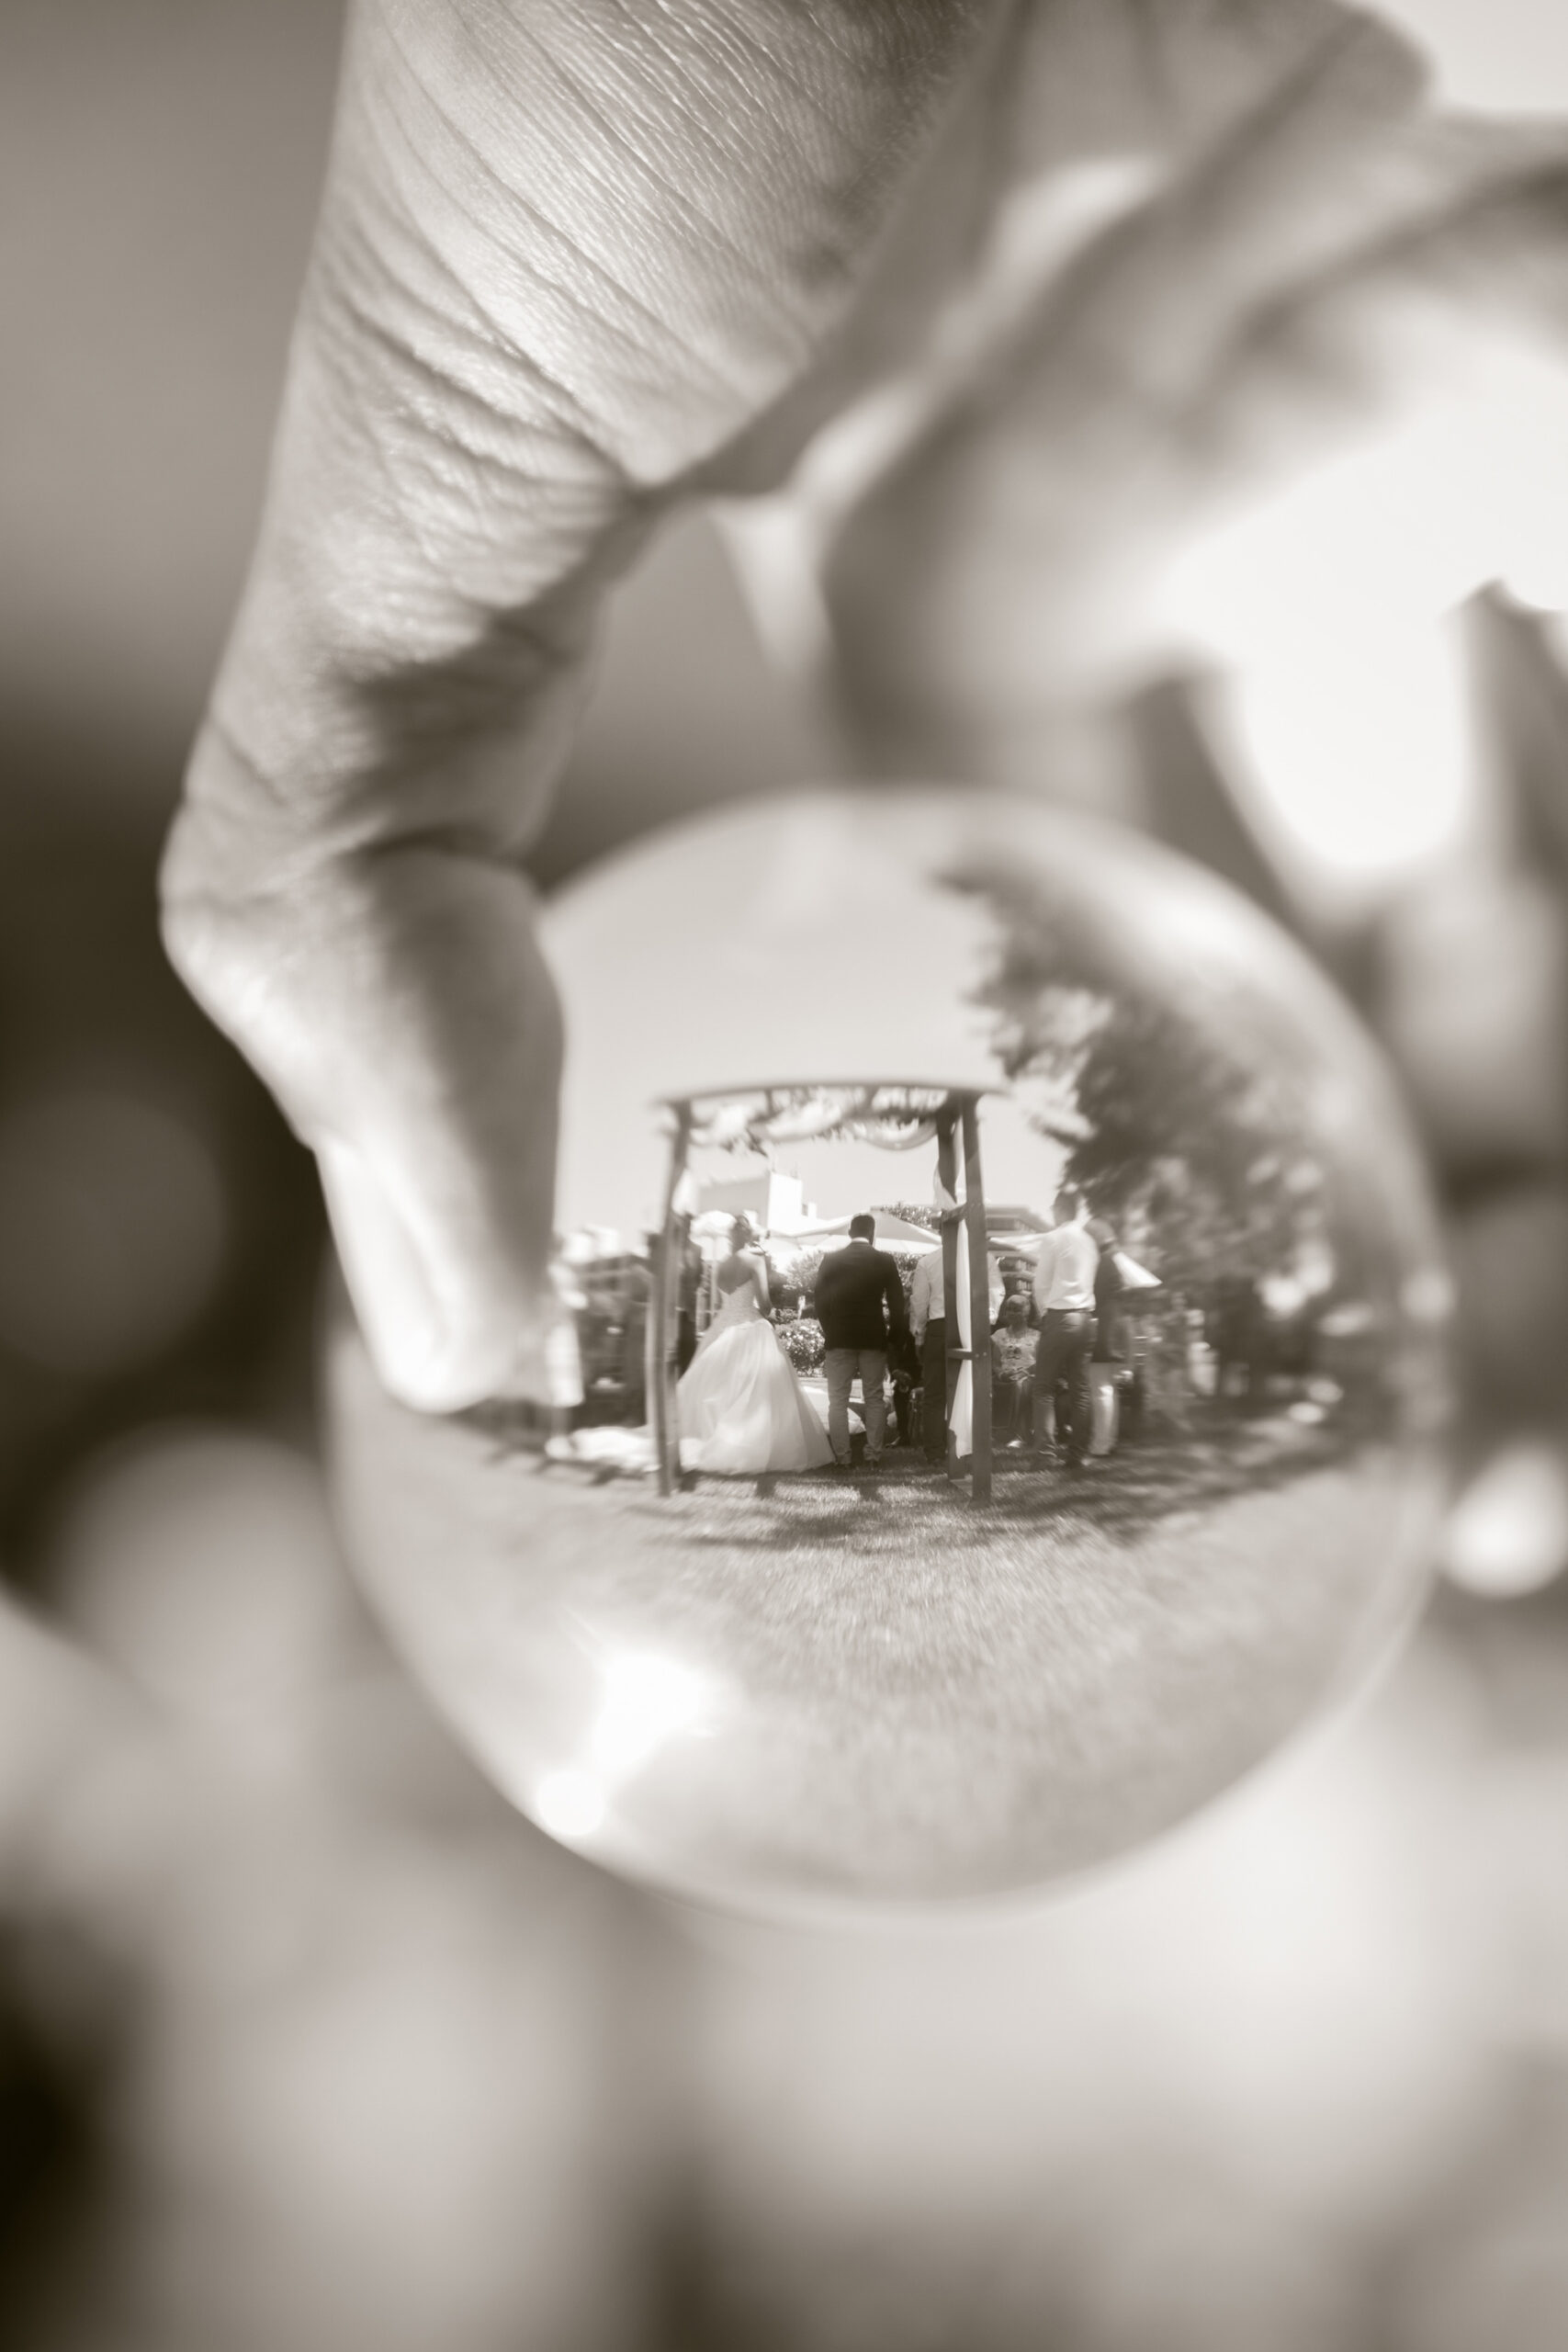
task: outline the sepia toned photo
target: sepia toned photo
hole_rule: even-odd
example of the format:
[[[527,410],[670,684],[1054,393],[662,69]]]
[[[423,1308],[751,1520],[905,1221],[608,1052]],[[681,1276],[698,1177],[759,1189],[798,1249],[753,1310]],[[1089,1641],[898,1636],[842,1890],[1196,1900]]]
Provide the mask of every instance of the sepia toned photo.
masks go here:
[[[1568,2281],[1568,0],[0,0],[0,2346],[4,2352],[1565,2352]]]

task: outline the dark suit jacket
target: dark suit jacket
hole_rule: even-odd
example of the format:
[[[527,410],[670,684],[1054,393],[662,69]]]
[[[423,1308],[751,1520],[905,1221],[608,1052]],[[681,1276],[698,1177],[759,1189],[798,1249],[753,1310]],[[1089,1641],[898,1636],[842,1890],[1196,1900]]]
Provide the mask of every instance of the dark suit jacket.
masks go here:
[[[1119,1304],[1127,1287],[1110,1249],[1101,1250],[1094,1283],[1097,1328],[1094,1355],[1098,1361],[1120,1361],[1127,1356],[1125,1318]]]
[[[895,1260],[858,1238],[824,1257],[817,1276],[814,1306],[828,1349],[884,1350],[908,1333],[908,1317],[902,1283]]]

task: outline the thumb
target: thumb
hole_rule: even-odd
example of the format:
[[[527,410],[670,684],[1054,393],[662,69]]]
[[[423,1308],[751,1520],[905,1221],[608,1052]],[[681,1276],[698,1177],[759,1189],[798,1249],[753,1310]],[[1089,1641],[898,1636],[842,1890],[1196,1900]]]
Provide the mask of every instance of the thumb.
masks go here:
[[[258,548],[164,863],[165,940],[186,982],[267,1080],[299,1132],[316,1150],[350,1288],[383,1378],[410,1404],[446,1410],[541,1379],[561,1028],[521,867],[581,703],[597,603],[671,498],[761,416],[784,408],[856,297],[881,236],[998,11],[975,0],[902,0],[886,7],[587,5],[362,0],[352,14],[332,164],[291,364]]]

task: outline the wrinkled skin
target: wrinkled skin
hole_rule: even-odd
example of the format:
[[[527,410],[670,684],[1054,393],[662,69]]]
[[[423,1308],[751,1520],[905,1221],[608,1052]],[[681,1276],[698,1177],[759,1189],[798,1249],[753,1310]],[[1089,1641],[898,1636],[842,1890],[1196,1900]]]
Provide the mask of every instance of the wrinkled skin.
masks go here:
[[[1511,434],[1521,378],[1551,406],[1568,318],[1568,132],[1439,114],[1405,37],[1331,0],[1036,0],[1036,5],[694,6],[367,0],[354,11],[333,162],[254,564],[167,856],[165,927],[175,962],[317,1151],[350,1287],[384,1380],[406,1402],[445,1409],[528,1381],[550,1214],[558,1026],[521,871],[586,691],[596,607],[660,515],[687,496],[791,490],[852,754],[871,769],[1010,782],[1147,814],[1123,755],[1127,716],[1155,681],[1236,671],[1278,645],[1304,591],[1287,493],[1317,467],[1424,419],[1440,385],[1448,435],[1480,468]],[[1467,1165],[1527,1162],[1525,1231],[1487,1238],[1475,1346],[1499,1358],[1503,1304],[1562,1292],[1562,1266],[1554,908],[1521,992],[1547,1009],[1471,1055],[1492,1077],[1472,1119],[1463,1056],[1409,1060],[1441,1148]],[[1506,515],[1454,560],[1447,541],[1374,575],[1382,605],[1430,618],[1511,569]],[[1214,532],[1269,516],[1266,568],[1226,599],[1195,590],[1193,566]],[[1477,959],[1515,923],[1506,891],[1472,910]],[[1541,1378],[1515,1377],[1519,1410],[1557,1412]],[[1476,1384],[1500,1435],[1514,1410],[1484,1371]],[[1364,580],[1366,548],[1348,540],[1336,576]],[[1400,1051],[1397,972],[1383,996]]]

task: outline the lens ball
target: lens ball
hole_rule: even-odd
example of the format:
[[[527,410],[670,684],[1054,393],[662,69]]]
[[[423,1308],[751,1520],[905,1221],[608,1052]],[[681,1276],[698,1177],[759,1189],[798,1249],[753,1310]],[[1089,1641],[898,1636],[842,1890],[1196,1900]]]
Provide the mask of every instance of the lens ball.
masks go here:
[[[500,1785],[545,1828],[599,1861],[680,1894],[778,1917],[976,1900],[1041,1887],[1146,1840],[1235,1781],[1385,1655],[1424,1591],[1438,1501],[1448,1286],[1420,1159],[1383,1065],[1323,977],[1271,922],[1215,878],[1145,841],[1009,797],[932,790],[807,793],[681,826],[584,875],[545,910],[568,1036],[557,1202],[558,1311],[533,1394],[442,1419],[389,1400],[344,1315],[329,1349],[341,1521],[360,1577],[412,1667]]]

